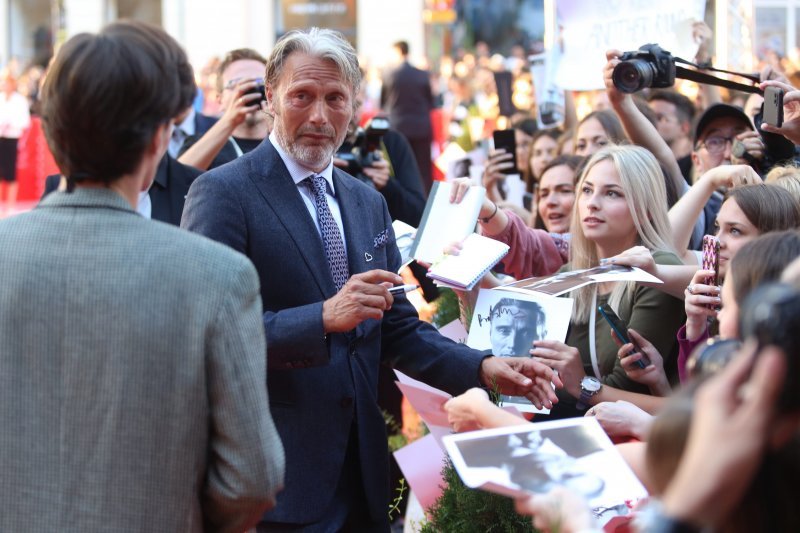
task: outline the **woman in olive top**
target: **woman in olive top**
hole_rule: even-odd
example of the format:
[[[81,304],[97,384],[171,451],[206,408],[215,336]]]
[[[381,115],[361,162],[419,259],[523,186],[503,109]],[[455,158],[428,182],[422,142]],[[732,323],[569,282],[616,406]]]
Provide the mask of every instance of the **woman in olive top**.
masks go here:
[[[628,282],[592,284],[571,293],[575,303],[566,343],[552,340],[536,341],[531,354],[557,369],[565,385],[559,404],[554,410],[554,416],[576,416],[600,401],[629,400],[648,411],[657,409],[661,402],[648,394],[668,392],[669,386],[665,382],[663,391],[653,391],[627,377],[617,358],[618,349],[607,323],[596,310],[599,305],[607,302],[630,328],[651,342],[664,357],[663,365],[670,380],[677,383],[676,364],[678,349],[675,334],[685,319],[682,301],[657,289]],[[560,271],[583,269],[598,266],[603,258],[612,257],[633,246],[644,246],[651,250],[656,263],[680,265],[680,261],[672,246],[664,179],[656,159],[645,149],[634,146],[608,146],[594,154],[586,165],[576,189],[577,195],[572,213],[569,261]],[[511,248],[503,263],[517,266],[511,273],[519,279],[551,273],[557,269],[558,254],[548,233],[514,224],[489,202],[481,208],[480,218],[482,234],[510,243]],[[454,194],[454,201],[459,201],[463,189]]]

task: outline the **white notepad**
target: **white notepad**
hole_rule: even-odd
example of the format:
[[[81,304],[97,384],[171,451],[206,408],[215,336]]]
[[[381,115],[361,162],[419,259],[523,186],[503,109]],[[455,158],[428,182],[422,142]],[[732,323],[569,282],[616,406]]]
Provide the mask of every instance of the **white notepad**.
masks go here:
[[[501,242],[472,232],[462,243],[462,249],[458,255],[446,255],[429,269],[427,276],[443,285],[462,290],[471,290],[479,280],[509,252],[509,246]]]
[[[469,234],[474,232],[479,212],[485,196],[485,188],[473,186],[466,192],[462,201],[457,204],[450,203],[450,195],[453,187],[452,183],[436,181],[433,185],[410,253],[414,259],[427,263],[432,264],[441,258],[446,247],[452,243],[464,240]]]

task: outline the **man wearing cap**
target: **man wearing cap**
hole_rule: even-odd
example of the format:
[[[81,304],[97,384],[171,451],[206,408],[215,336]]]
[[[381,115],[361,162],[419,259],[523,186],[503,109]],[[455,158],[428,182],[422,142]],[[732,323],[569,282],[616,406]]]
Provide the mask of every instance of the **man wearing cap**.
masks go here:
[[[718,102],[706,109],[695,122],[693,150],[691,156],[695,172],[695,179],[715,167],[732,164],[743,164],[751,166],[758,172],[765,152],[765,145],[759,134],[746,114],[738,107]],[[704,234],[713,233],[715,220],[724,199],[723,192],[715,191],[706,202],[701,218],[692,234],[689,245],[691,249],[698,249]]]
[[[692,160],[696,170],[696,175],[700,175],[711,169],[724,164],[748,164],[758,170],[759,162],[763,159],[765,147],[760,135],[755,129],[751,121],[740,108],[727,104],[719,103],[711,106],[699,117],[694,129],[694,145],[692,155]]]

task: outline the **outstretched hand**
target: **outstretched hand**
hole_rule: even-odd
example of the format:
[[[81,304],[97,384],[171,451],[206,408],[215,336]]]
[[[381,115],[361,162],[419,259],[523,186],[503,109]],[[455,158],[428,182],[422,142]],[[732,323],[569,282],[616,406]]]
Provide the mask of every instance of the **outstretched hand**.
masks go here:
[[[762,90],[769,86],[777,87],[783,89],[784,93],[783,102],[784,118],[782,126],[778,127],[763,123],[761,128],[765,131],[782,135],[795,144],[800,144],[800,90],[796,89],[787,83],[775,80],[761,82],[760,87]]]
[[[491,390],[497,389],[500,393],[511,396],[524,396],[538,409],[546,408],[550,409],[558,401],[552,385],[561,388],[563,384],[558,375],[549,367],[542,363],[526,357],[499,357],[491,356],[483,359],[480,369],[480,380],[485,387]]]

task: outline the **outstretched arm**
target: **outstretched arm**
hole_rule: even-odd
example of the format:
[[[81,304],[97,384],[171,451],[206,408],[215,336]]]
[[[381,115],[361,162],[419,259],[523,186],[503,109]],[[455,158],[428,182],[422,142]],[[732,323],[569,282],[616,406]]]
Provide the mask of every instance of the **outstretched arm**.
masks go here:
[[[749,165],[727,165],[713,168],[701,176],[696,182],[669,211],[669,219],[673,234],[673,243],[676,250],[685,251],[688,247],[694,225],[714,191],[721,187],[733,187],[741,185],[760,183],[761,179],[755,171]]]
[[[612,107],[618,116],[629,139],[633,143],[649,150],[666,170],[668,174],[667,179],[671,179],[678,194],[683,190],[684,178],[671,149],[662,138],[655,127],[638,109],[629,94],[625,94],[616,89],[612,80],[613,69],[620,62],[619,57],[622,53],[617,50],[610,50],[605,53],[608,61],[604,69],[604,79],[607,93]]]

